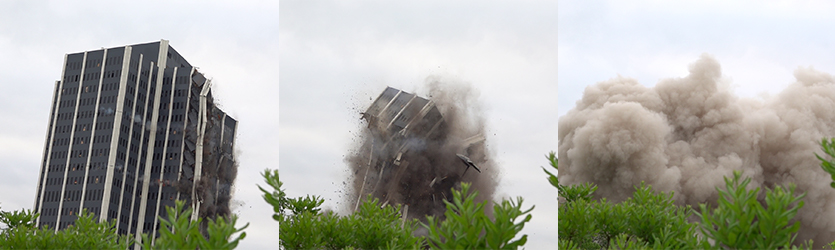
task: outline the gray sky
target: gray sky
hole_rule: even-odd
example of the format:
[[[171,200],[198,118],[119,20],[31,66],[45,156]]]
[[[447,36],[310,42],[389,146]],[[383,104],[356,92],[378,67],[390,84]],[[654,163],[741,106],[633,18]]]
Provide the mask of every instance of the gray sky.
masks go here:
[[[192,64],[213,79],[213,93],[224,110],[240,121],[237,139],[240,166],[234,200],[244,204],[233,211],[240,215],[239,223],[251,223],[240,249],[271,249],[278,244],[278,223],[269,218],[273,211],[261,198],[255,184],[263,183],[260,171],[279,168],[289,196],[318,195],[326,199],[324,206],[340,210],[347,165],[342,161],[360,126],[358,114],[388,85],[424,95],[423,81],[427,76],[440,75],[471,83],[480,93],[479,100],[485,109],[489,142],[501,169],[497,198],[523,196],[525,207],[536,205],[532,218],[522,233],[529,234],[528,249],[546,249],[556,245],[556,190],[549,185],[540,167],[546,165],[544,155],[557,149],[557,7],[554,1],[489,2],[470,1],[336,2],[284,1],[280,11],[277,1],[238,1],[232,4],[215,1],[147,1],[140,3],[112,3],[108,1],[0,1],[0,104],[0,171],[0,206],[5,210],[32,209],[54,81],[60,78],[63,54],[155,41],[165,39]]]
[[[708,53],[714,56],[722,66],[722,73],[729,80],[737,95],[756,98],[763,93],[774,95],[794,81],[793,71],[799,67],[813,66],[816,70],[835,74],[835,32],[835,3],[828,1],[570,1],[560,3],[558,14],[559,18],[559,116],[565,115],[581,97],[585,87],[620,75],[636,79],[645,86],[654,86],[660,79],[687,76],[689,64],[697,60],[700,54]]]
[[[440,75],[470,83],[479,93],[479,100],[485,111],[488,142],[501,169],[497,198],[523,196],[525,208],[536,204],[532,219],[522,232],[529,235],[528,249],[546,249],[556,245],[556,189],[549,185],[540,167],[546,165],[545,155],[550,151],[556,151],[557,33],[556,3],[544,1],[510,2],[459,1],[450,3],[445,1],[355,2],[329,5],[301,1],[282,3],[279,46],[281,69],[279,80],[282,91],[280,95],[280,170],[289,196],[319,195],[326,199],[324,206],[337,210],[343,209],[343,181],[348,179],[347,165],[343,160],[361,126],[359,112],[365,110],[387,85],[425,96],[424,80],[429,76]]]

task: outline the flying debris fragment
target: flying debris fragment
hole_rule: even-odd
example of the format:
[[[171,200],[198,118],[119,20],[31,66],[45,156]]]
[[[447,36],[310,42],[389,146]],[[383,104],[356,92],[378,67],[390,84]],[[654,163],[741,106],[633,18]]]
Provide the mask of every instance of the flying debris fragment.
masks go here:
[[[481,170],[466,156],[461,154],[456,154],[462,161],[466,166],[465,173],[471,167],[478,171],[480,174]]]

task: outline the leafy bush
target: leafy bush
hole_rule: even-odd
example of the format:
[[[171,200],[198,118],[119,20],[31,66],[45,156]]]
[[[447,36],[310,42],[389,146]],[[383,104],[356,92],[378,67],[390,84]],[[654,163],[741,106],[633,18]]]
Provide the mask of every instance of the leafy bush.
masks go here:
[[[348,216],[338,216],[332,213],[322,213],[320,206],[325,201],[317,196],[308,196],[304,198],[288,198],[281,187],[283,183],[279,180],[279,174],[277,170],[267,171],[263,174],[267,182],[274,190],[268,191],[259,186],[267,203],[273,205],[275,213],[272,217],[279,222],[280,230],[279,238],[281,246],[288,249],[317,249],[321,248],[334,249],[354,248],[363,249],[418,249],[424,247],[424,239],[412,235],[418,224],[417,220],[405,220],[400,217],[400,206],[381,206],[379,200],[370,198],[361,204],[356,212]]]
[[[190,207],[186,209],[184,201],[175,201],[175,208],[170,207],[166,207],[168,219],[160,217],[161,228],[159,229],[160,236],[152,241],[148,234],[142,234],[143,249],[198,249],[234,249],[242,239],[246,237],[246,233],[242,231],[250,224],[248,224],[238,229],[234,227],[238,218],[234,215],[228,219],[221,217],[215,220],[209,219],[208,223],[207,232],[208,238],[203,236],[199,229],[199,225],[204,222],[202,217],[195,221],[191,221],[190,218],[193,211]],[[232,239],[232,234],[240,233],[237,238]]]
[[[651,187],[642,183],[640,187],[636,187],[632,197],[623,202],[616,204],[609,202],[605,199],[599,200],[580,199],[561,205],[559,209],[560,217],[558,224],[560,241],[567,241],[563,244],[572,244],[584,249],[593,248],[605,248],[617,246],[646,247],[667,249],[684,247],[694,240],[695,225],[688,223],[687,219],[692,213],[690,207],[679,207],[673,204],[672,194],[658,193],[653,192]]]
[[[745,189],[750,182],[750,178],[740,181],[741,173],[735,171],[732,180],[725,177],[726,189],[722,190],[716,188],[720,195],[718,202],[719,206],[715,209],[709,210],[704,203],[700,205],[701,209],[705,213],[699,214],[702,220],[700,227],[702,233],[715,241],[712,247],[723,247],[747,249],[765,249],[788,248],[794,240],[800,225],[799,221],[792,224],[788,223],[804,204],[801,200],[806,194],[795,196],[795,187],[792,183],[788,190],[779,186],[772,190],[767,190],[765,199],[766,203],[765,208],[757,199],[760,189],[749,190]],[[793,202],[798,204],[792,206]]]
[[[829,161],[820,156],[815,153],[815,155],[821,162],[821,166],[823,170],[831,175],[833,181],[830,184],[831,187],[835,188],[835,163]],[[823,152],[831,158],[835,158],[835,138],[831,138],[829,142],[825,138],[821,140],[821,145]],[[835,241],[831,244],[835,245]]]
[[[267,171],[262,174],[274,191],[269,191],[259,186],[266,202],[275,207],[273,218],[279,222],[281,232],[279,236],[281,247],[289,249],[343,249],[347,248],[368,249],[420,249],[427,246],[427,238],[412,236],[418,224],[418,220],[406,220],[401,217],[401,206],[382,206],[376,198],[368,197],[353,214],[346,216],[338,216],[332,213],[322,213],[319,207],[324,201],[317,196],[308,196],[304,198],[286,198],[277,170]],[[525,244],[527,235],[514,239],[531,217],[530,213],[533,207],[525,211],[521,210],[523,199],[519,196],[516,201],[506,200],[493,207],[495,220],[491,220],[483,212],[486,202],[475,203],[476,192],[470,192],[470,184],[462,183],[462,190],[453,190],[453,202],[446,202],[447,210],[443,222],[433,217],[427,218],[428,224],[423,225],[429,230],[429,247],[434,249],[463,248],[467,249],[488,248],[515,249]],[[518,219],[527,214],[523,219]]]
[[[262,196],[265,200],[268,203],[274,207],[274,213],[273,218],[278,221],[280,216],[285,216],[288,212],[285,210],[290,210],[291,215],[297,215],[307,211],[315,214],[319,213],[321,209],[318,207],[325,201],[318,196],[311,196],[309,195],[303,198],[290,199],[286,197],[286,193],[280,188],[284,184],[280,181],[278,170],[270,171],[266,169],[262,175],[267,183],[269,185],[273,188],[272,192],[266,190],[258,184],[258,188],[264,193]]]
[[[522,206],[523,199],[518,196],[516,201],[503,200],[501,204],[494,206],[494,213],[495,221],[491,221],[485,214],[483,210],[488,201],[480,203],[475,202],[477,191],[470,192],[470,183],[461,183],[461,190],[453,190],[453,202],[444,201],[446,205],[445,220],[440,222],[432,216],[428,217],[428,224],[423,225],[429,229],[428,237],[431,249],[516,249],[526,243],[528,235],[522,235],[518,240],[513,240],[522,229],[525,223],[532,219],[530,213],[534,208],[523,211]],[[517,218],[526,214],[525,218],[516,223]]]
[[[34,221],[39,215],[27,210],[23,212],[0,212],[0,221],[8,227],[0,233],[0,249],[125,249],[135,243],[133,235],[118,235],[115,225],[115,220],[100,223],[95,215],[84,210],[79,215],[75,222],[65,229],[57,231],[47,226],[40,228],[35,227]],[[236,217],[232,217],[229,221],[225,219],[209,220],[207,232],[208,239],[202,235],[197,227],[203,220],[190,221],[191,209],[183,209],[184,205],[183,201],[176,201],[176,208],[167,207],[169,218],[160,220],[162,225],[159,238],[155,239],[155,244],[151,246],[151,240],[147,234],[143,234],[143,248],[148,249],[212,249],[234,249],[245,235],[242,231],[246,226],[239,229],[235,228]],[[238,237],[230,241],[232,234],[241,233]]]
[[[7,225],[7,229],[11,229],[16,228],[22,226],[34,226],[35,220],[40,215],[34,213],[30,210],[25,210],[23,211],[16,211],[10,212],[0,211],[0,223]]]
[[[18,212],[0,212],[0,221],[7,225],[7,229],[0,234],[0,249],[124,249],[133,244],[133,237],[129,235],[118,235],[115,228],[115,221],[99,223],[95,215],[82,210],[74,224],[59,232],[46,226],[40,229],[34,226],[34,221],[39,215],[30,211]]]

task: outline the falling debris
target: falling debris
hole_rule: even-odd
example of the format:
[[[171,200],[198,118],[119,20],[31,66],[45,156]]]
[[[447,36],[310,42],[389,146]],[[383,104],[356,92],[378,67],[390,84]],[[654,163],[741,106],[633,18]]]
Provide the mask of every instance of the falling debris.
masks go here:
[[[481,171],[468,157],[461,154],[456,154],[462,161],[465,165],[466,167],[465,172],[466,174],[466,170],[467,170],[471,167],[478,171],[480,173]]]
[[[430,100],[388,86],[360,116],[367,126],[359,135],[360,139],[346,159],[351,168],[353,183],[353,194],[350,198],[351,210],[355,210],[360,202],[370,194],[385,204],[395,204],[408,205],[408,217],[424,219],[426,215],[442,216],[445,209],[444,201],[452,198],[451,189],[463,182],[471,182],[479,192],[478,201],[491,200],[496,184],[496,166],[490,159],[484,137],[483,119],[477,105],[473,103],[474,92],[468,85],[443,83],[440,78],[428,78],[430,96],[437,97]],[[480,174],[463,175],[471,167],[475,168]]]
[[[835,80],[833,76],[810,68],[798,68],[794,73],[797,80],[776,96],[759,99],[739,98],[732,93],[717,61],[710,56],[704,55],[690,67],[690,74],[682,78],[663,79],[653,87],[646,87],[635,80],[621,77],[588,86],[576,106],[559,120],[559,152],[560,166],[559,177],[561,184],[596,183],[599,188],[595,194],[613,201],[621,201],[631,196],[634,186],[644,181],[658,191],[674,191],[677,202],[697,207],[699,203],[715,204],[718,196],[715,188],[724,185],[724,177],[731,176],[734,171],[743,171],[743,177],[753,178],[749,188],[772,188],[777,185],[786,186],[790,183],[796,184],[799,192],[807,192],[805,204],[796,217],[802,223],[797,242],[813,239],[817,248],[832,240],[835,234],[835,191],[829,186],[830,176],[821,169],[814,153],[822,154],[819,143],[822,137],[835,137]]]
[[[230,204],[234,182],[237,175],[237,163],[234,154],[234,138],[238,122],[227,115],[217,107],[211,92],[211,80],[207,80],[203,75],[196,72],[193,76],[190,92],[192,96],[184,130],[186,134],[184,142],[185,148],[183,168],[176,181],[169,184],[181,194],[180,199],[184,198],[191,207],[195,208],[197,212],[192,215],[194,219],[224,217],[231,215]],[[202,225],[201,229],[205,229],[206,225]]]

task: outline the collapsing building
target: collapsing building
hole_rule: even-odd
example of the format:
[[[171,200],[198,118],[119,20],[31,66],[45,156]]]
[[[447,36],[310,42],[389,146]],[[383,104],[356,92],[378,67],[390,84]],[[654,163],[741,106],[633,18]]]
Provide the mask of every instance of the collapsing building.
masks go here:
[[[157,42],[96,50],[66,55],[62,79],[56,82],[34,208],[41,215],[36,222],[38,226],[47,226],[59,230],[73,224],[82,208],[94,214],[102,221],[115,220],[117,232],[121,234],[135,234],[140,243],[142,232],[157,236],[160,225],[159,216],[167,217],[165,207],[174,205],[175,200],[184,200],[196,211],[191,218],[225,216],[230,214],[229,203],[237,169],[233,152],[237,121],[220,110],[213,101],[210,81],[175,51],[165,39]]]
[[[351,160],[354,171],[356,201],[353,206],[355,211],[362,199],[370,195],[381,200],[383,204],[404,204],[404,211],[416,218],[421,218],[425,215],[441,216],[445,208],[443,200],[452,200],[451,189],[460,182],[470,168],[475,168],[471,175],[482,171],[467,156],[471,146],[481,144],[485,139],[480,134],[450,143],[450,127],[435,102],[388,86],[361,116],[368,124],[365,141],[361,149]],[[485,160],[483,155],[479,155],[476,162]],[[450,148],[450,144],[457,145]]]

